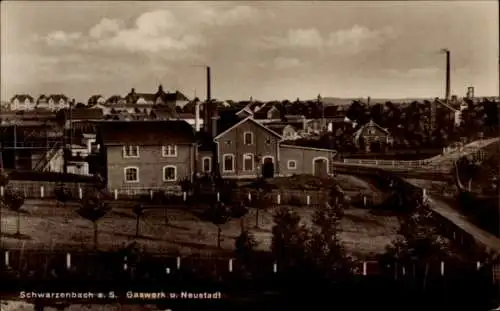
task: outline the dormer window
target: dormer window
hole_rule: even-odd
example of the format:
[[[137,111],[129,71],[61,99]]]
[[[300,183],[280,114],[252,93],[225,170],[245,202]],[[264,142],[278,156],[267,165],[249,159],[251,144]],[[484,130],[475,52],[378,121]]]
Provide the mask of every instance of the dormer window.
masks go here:
[[[162,156],[165,157],[176,157],[177,155],[177,146],[175,145],[166,145],[162,146]]]
[[[138,158],[139,156],[139,146],[137,145],[125,145],[123,148],[123,157],[126,158]]]
[[[253,132],[244,132],[244,144],[247,145],[252,145],[254,142]]]

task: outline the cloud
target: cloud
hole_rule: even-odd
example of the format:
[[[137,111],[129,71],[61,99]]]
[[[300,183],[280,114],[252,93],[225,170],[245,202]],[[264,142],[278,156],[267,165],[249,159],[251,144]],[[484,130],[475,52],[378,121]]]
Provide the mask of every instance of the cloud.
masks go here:
[[[369,48],[370,50],[379,46],[388,40],[396,37],[396,33],[393,28],[388,27],[381,29],[372,30],[366,27],[355,25],[352,28],[340,30],[330,34],[325,44],[331,49],[340,49],[347,52],[356,53]]]
[[[251,22],[255,23],[260,21],[262,17],[271,16],[270,11],[260,11],[254,8],[247,6],[238,6],[231,8],[219,9],[215,9],[212,7],[208,7],[200,6],[198,12],[199,13],[195,15],[200,23],[208,25],[217,26],[232,26],[245,24]]]
[[[49,46],[54,46],[58,47],[65,46],[71,46],[77,42],[82,38],[82,34],[80,32],[76,32],[68,33],[60,30],[49,33],[45,36],[41,36],[35,35],[31,38],[36,42],[42,42]]]
[[[197,48],[206,46],[209,41],[205,39],[210,30],[214,34],[219,33],[222,27],[226,28],[247,23],[260,21],[269,11],[263,10],[264,14],[259,14],[260,10],[246,6],[238,6],[229,8],[219,7],[209,7],[202,4],[183,12],[190,14],[182,14],[182,11],[165,9],[145,12],[138,16],[133,24],[127,27],[124,21],[117,19],[104,18],[82,35],[82,33],[69,33],[59,30],[42,37],[37,36],[36,41],[45,43],[50,46],[72,46],[76,49],[96,51],[100,50],[107,51],[121,51],[151,53],[171,52],[173,57],[177,56],[186,57]]]
[[[119,32],[123,27],[124,29],[124,25],[123,21],[115,19],[103,18],[98,24],[92,27],[89,31],[89,35],[91,38],[98,39],[104,38],[110,36],[112,36]]]
[[[347,53],[351,54],[360,52],[364,50],[370,50],[378,47],[388,40],[396,37],[396,32],[391,28],[387,28],[372,30],[366,27],[355,25],[348,29],[343,29],[333,32],[326,36],[322,35],[318,30],[314,28],[289,30],[284,36],[274,36],[261,38],[257,45],[261,47],[269,49],[288,49],[292,48],[313,49],[319,49],[339,53]]]

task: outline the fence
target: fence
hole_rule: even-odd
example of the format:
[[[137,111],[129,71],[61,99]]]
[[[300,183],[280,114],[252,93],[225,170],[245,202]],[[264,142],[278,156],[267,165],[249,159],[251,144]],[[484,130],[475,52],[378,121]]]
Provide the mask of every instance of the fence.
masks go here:
[[[327,201],[329,196],[328,191],[322,190],[309,190],[287,189],[285,190],[274,190],[267,195],[268,200],[273,204],[280,205],[313,206],[320,205]],[[56,199],[55,190],[59,184],[50,182],[24,182],[13,181],[5,188],[0,186],[0,196],[4,195],[6,190],[15,190],[24,193],[26,198],[33,199]],[[113,189],[110,193],[113,200],[121,201],[122,200],[141,200],[148,197],[152,200],[157,190],[151,190],[135,191],[124,189]],[[86,191],[95,187],[91,184],[75,183],[77,184],[67,184],[65,185],[71,192],[73,198],[77,199],[81,199]],[[186,192],[175,190],[167,191],[161,190],[171,198],[176,199],[170,201],[179,203],[186,202],[194,197]],[[252,200],[254,197],[254,192],[250,190],[240,189],[234,189],[232,193],[233,200],[240,200],[245,199]],[[221,193],[218,192],[209,194],[210,197],[217,201],[221,200]],[[365,201],[370,199],[369,194],[361,194],[359,198],[364,197]]]
[[[235,272],[242,268],[244,264],[236,258],[228,257],[213,257],[191,256],[184,257],[165,254],[148,254],[141,256],[139,260],[135,259],[132,254],[117,253],[69,252],[64,253],[40,251],[6,250],[2,252],[1,267],[1,272],[12,271],[40,271],[40,269],[57,270],[65,269],[70,270],[84,270],[92,266],[101,266],[112,271],[126,271],[140,263],[145,267],[154,267],[163,271],[165,275],[186,271],[190,271],[194,268],[212,265],[213,272],[220,274]],[[355,275],[365,276],[388,275],[395,278],[417,278],[424,269],[429,277],[436,277],[450,275],[458,275],[463,272],[486,271],[491,274],[493,282],[498,271],[498,265],[494,266],[481,262],[437,261],[420,262],[422,261],[394,262],[383,264],[378,261],[353,261],[353,271]],[[270,277],[281,273],[280,264],[269,253],[262,256],[256,256],[255,274]]]
[[[343,162],[345,164],[367,165],[376,166],[388,166],[395,167],[414,168],[418,168],[423,167],[430,164],[429,160],[406,161],[404,160],[386,160],[364,159],[344,159]]]
[[[6,190],[14,190],[23,193],[26,198],[33,199],[52,199],[56,198],[55,191],[62,183],[56,182],[32,181],[19,181],[13,180],[9,182],[6,188],[0,186],[0,196],[3,196]],[[84,192],[95,187],[94,183],[64,183],[65,188],[67,188],[71,193],[72,197],[81,197]]]

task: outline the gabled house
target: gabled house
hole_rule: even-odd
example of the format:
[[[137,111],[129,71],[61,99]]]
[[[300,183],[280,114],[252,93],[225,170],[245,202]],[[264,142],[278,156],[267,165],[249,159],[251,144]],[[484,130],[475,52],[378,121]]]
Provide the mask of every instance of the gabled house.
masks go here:
[[[101,105],[105,103],[106,101],[106,99],[101,95],[92,95],[88,100],[87,104],[88,106],[92,106],[97,104],[101,104]]]
[[[125,99],[128,104],[147,105],[171,105],[174,107],[183,107],[190,101],[185,95],[178,91],[172,93],[164,92],[162,85],[160,85],[156,93],[137,93],[133,87],[125,97]]]
[[[47,109],[53,111],[57,111],[62,109],[69,108],[70,104],[69,98],[66,96],[62,94],[55,94],[47,96],[44,98],[39,98],[39,101],[37,105],[37,108]]]
[[[288,176],[294,174],[328,174],[332,171],[331,167],[335,150],[322,149],[299,146],[290,146],[282,143],[283,139],[282,135],[266,125],[259,122],[252,117],[243,117],[236,115],[237,110],[231,113],[227,111],[226,115],[220,114],[217,123],[217,134],[214,138],[216,161],[213,162],[210,144],[205,144],[199,149],[198,170],[204,172],[211,170],[218,170],[223,178],[253,178],[270,173],[274,176]],[[283,129],[287,128],[286,124]]]
[[[29,95],[25,94],[19,94],[12,97],[10,102],[11,110],[16,111],[26,111],[33,110],[35,107],[35,102],[33,97]]]
[[[196,143],[194,130],[187,122],[178,120],[171,120],[167,121],[104,121],[99,124],[98,136],[97,141],[101,148],[103,158],[106,165],[104,174],[109,191],[132,193],[146,193],[150,190],[166,190],[170,188],[178,189],[179,181],[193,178],[195,171]]]
[[[253,117],[254,119],[259,121],[260,122],[273,122],[280,121],[284,115],[284,109],[280,109],[280,107],[276,105],[266,105],[259,109],[255,112],[253,113]]]
[[[292,124],[279,123],[277,124],[266,124],[266,128],[267,127],[274,131],[282,136],[283,140],[295,140],[301,138],[301,135],[300,135],[302,127]]]
[[[221,118],[217,124],[218,135],[214,138],[217,148],[219,166],[222,177],[227,177],[252,178],[261,173],[257,170],[261,168],[260,164],[270,166],[276,173],[280,172],[276,162],[279,157],[279,143],[282,137],[277,133],[256,121],[251,117],[242,118],[235,118],[231,120],[222,120]]]
[[[353,140],[354,144],[357,148],[361,149],[367,152],[380,152],[384,150],[387,146],[392,145],[393,139],[391,135],[388,130],[382,127],[371,120],[365,124],[360,126],[355,132],[353,136]]]

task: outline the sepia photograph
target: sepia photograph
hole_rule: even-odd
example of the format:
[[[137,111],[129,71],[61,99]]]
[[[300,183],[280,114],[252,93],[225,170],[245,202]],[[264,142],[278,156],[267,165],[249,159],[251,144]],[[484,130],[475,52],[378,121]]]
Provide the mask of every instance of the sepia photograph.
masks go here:
[[[259,310],[303,307],[330,310],[359,310],[379,307],[389,310],[500,310],[500,42],[498,1],[1,1],[0,178],[0,311],[99,311]]]

